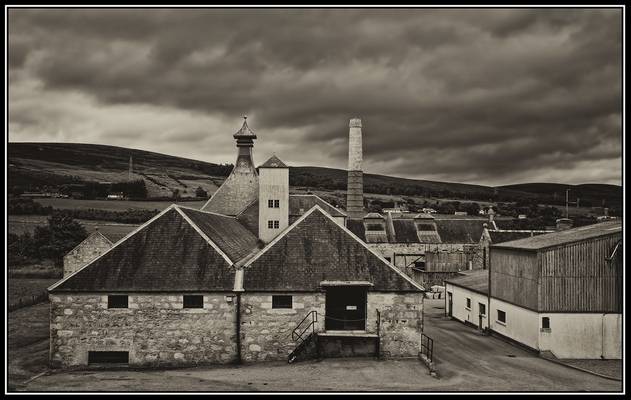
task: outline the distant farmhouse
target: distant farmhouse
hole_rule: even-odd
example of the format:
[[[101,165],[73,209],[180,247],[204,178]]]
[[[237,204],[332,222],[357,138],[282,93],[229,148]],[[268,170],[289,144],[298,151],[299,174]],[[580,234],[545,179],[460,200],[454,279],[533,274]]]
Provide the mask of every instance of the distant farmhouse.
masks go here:
[[[492,244],[490,248],[490,262],[487,270],[469,272],[464,276],[446,280],[446,313],[452,317],[482,329],[490,329],[493,333],[506,337],[538,352],[549,352],[557,358],[606,359],[622,359],[622,245],[622,226],[620,221],[608,221],[601,223]]]
[[[238,150],[237,161],[231,174],[200,210],[172,205],[89,262],[49,288],[51,304],[51,366],[62,368],[107,363],[121,363],[136,367],[177,366],[269,360],[294,360],[313,355],[377,355],[385,357],[415,357],[419,354],[423,322],[423,287],[397,268],[345,226],[347,215],[316,196],[289,196],[288,167],[274,155],[256,170],[251,156],[255,136],[245,122],[235,136]],[[351,131],[360,121],[351,120]]]

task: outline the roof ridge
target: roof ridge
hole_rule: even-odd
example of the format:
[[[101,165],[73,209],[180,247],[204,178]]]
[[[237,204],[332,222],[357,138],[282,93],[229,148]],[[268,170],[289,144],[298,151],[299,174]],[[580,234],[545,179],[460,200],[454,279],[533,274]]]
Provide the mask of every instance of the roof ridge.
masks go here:
[[[175,209],[184,219],[186,221],[193,227],[195,231],[215,249],[228,263],[231,267],[234,263],[234,261],[230,259],[226,253],[213,241],[201,230],[198,225],[194,223],[186,213],[176,205]]]
[[[232,216],[218,213],[210,211],[203,210],[185,206],[175,204],[175,206],[181,209],[185,209],[199,212],[208,214],[212,214],[217,216],[236,219],[236,216]]]

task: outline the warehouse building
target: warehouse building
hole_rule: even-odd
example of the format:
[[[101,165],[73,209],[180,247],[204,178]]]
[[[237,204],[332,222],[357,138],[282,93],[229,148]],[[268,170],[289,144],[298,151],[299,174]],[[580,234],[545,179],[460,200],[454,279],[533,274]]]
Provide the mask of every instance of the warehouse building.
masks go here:
[[[548,351],[558,358],[617,359],[622,358],[622,227],[620,221],[609,221],[492,245],[490,249],[489,272],[446,280],[446,312],[455,318],[492,331],[537,351]],[[487,296],[486,305],[483,299],[485,292]]]

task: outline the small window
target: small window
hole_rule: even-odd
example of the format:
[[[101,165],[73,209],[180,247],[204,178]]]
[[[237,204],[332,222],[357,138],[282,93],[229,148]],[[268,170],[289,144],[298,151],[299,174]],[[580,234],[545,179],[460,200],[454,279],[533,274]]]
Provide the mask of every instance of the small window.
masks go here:
[[[421,271],[425,271],[425,261],[419,260],[418,260],[414,262],[414,268]]]
[[[471,300],[470,298],[466,298],[466,308],[469,309],[471,308]]]
[[[128,296],[126,295],[109,295],[108,298],[108,308],[128,308]]]
[[[88,364],[99,364],[103,363],[114,364],[128,364],[129,360],[129,353],[126,351],[88,351]]]
[[[279,208],[279,200],[274,200],[274,208]]]
[[[386,261],[391,262],[391,257],[384,257]]]
[[[203,295],[184,295],[183,298],[183,308],[203,308]]]
[[[482,303],[479,303],[479,314],[483,316],[487,315],[486,314],[486,305]]]
[[[272,296],[272,308],[277,309],[291,309],[293,305],[292,299],[292,295],[276,295]]]
[[[268,208],[273,208],[274,206],[274,200],[270,200],[272,199],[268,200]]]
[[[275,229],[279,229],[279,222],[278,220],[274,220],[273,223],[273,228]]]
[[[268,221],[268,229],[273,229],[274,224],[272,223],[275,221],[269,220]]]
[[[542,329],[549,330],[550,330],[550,318],[548,317],[542,317]]]
[[[505,312],[501,310],[497,310],[497,320],[502,323],[506,323],[506,316]]]

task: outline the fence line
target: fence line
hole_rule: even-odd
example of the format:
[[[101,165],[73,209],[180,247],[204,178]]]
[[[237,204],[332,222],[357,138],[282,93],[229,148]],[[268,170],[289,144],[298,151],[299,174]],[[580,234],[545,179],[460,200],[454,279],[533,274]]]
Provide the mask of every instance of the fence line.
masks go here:
[[[20,297],[17,302],[7,304],[8,311],[14,311],[18,309],[48,301],[48,292],[44,291],[36,295]]]

